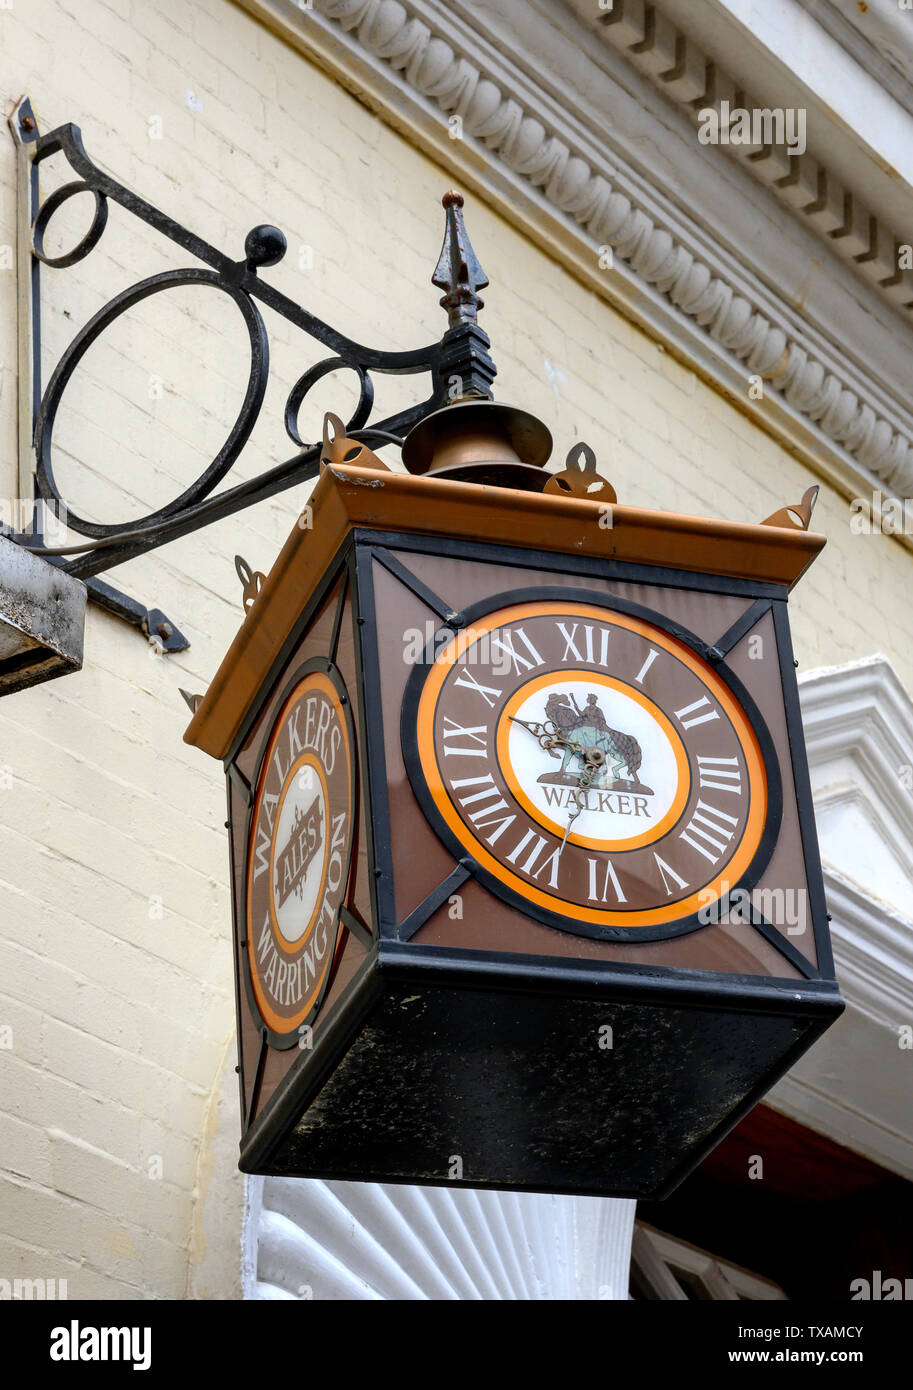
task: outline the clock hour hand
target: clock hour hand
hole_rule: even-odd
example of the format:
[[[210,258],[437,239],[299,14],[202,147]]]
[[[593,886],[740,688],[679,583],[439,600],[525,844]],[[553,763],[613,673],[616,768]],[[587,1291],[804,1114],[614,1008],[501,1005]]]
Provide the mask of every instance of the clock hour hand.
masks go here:
[[[548,730],[544,724],[536,722],[529,722],[514,716],[509,716],[511,721],[517,723],[533,735],[544,750],[549,752],[552,757],[557,757],[561,755],[553,751],[557,743],[561,741],[557,735]]]

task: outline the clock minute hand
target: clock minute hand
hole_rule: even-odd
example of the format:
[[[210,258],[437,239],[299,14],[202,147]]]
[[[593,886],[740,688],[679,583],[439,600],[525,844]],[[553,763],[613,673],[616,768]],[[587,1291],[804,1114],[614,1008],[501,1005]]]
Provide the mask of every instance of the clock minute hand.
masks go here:
[[[559,861],[567,841],[571,827],[583,809],[579,801],[579,792],[575,794],[575,809],[568,819],[560,846],[557,852]]]
[[[604,751],[594,745],[586,746],[562,740],[580,754],[584,762],[584,771],[577,777],[578,788],[574,794],[575,809],[569,817],[558,853],[559,861],[567,842],[571,827],[577,818],[585,808],[585,801],[582,806],[579,799],[581,791],[586,792],[590,786],[593,776],[597,774],[605,761]]]

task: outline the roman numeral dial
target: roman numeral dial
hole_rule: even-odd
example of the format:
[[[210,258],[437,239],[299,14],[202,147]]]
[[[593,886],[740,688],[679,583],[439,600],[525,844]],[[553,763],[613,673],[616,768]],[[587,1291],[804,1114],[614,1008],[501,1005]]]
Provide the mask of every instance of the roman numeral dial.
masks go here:
[[[480,883],[522,911],[563,930],[597,937],[678,934],[710,896],[740,882],[755,861],[768,818],[768,782],[758,734],[760,715],[750,715],[729,678],[665,624],[606,605],[551,598],[494,609],[477,616],[411,680],[412,703],[403,715],[404,752],[414,788],[432,824],[457,857],[470,856]]]

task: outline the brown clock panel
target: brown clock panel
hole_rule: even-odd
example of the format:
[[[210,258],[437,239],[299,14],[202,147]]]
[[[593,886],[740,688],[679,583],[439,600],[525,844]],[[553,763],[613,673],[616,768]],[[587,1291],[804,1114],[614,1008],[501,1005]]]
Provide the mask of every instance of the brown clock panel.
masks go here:
[[[242,1112],[252,1124],[302,1053],[310,1051],[368,952],[369,932],[355,933],[371,916],[363,801],[359,784],[359,741],[351,693],[357,686],[351,597],[343,577],[336,580],[267,686],[264,699],[228,768]]]
[[[815,849],[798,808],[783,679],[794,676],[775,599],[741,586],[687,577],[688,586],[657,582],[657,571],[642,580],[536,569],[405,549],[375,552],[373,571],[388,806],[380,809],[380,840],[389,837],[391,880],[378,887],[382,934],[422,944],[797,978],[816,975],[813,917],[824,907],[809,900],[805,855]]]

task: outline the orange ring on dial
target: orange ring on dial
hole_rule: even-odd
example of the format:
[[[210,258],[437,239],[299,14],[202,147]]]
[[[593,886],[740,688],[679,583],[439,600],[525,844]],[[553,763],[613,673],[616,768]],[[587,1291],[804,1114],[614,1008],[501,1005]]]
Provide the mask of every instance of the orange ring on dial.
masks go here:
[[[258,972],[251,915],[252,881],[251,868],[256,837],[254,832],[248,846],[246,882],[245,922],[247,946],[247,973],[262,1020],[274,1033],[286,1036],[295,1031],[307,1019],[316,1000],[320,997],[326,977],[336,953],[335,945],[339,934],[339,914],[336,915],[334,944],[326,950],[326,960],[319,977],[315,978],[301,1008],[291,1018],[278,1014],[265,996]],[[352,753],[347,734],[345,713],[335,686],[324,674],[312,671],[303,677],[291,692],[276,716],[266,751],[262,758],[260,777],[250,818],[250,826],[256,828],[266,784],[266,770],[270,765],[276,743],[284,729],[288,713],[309,690],[317,689],[331,701],[342,731],[341,743],[346,755],[346,787],[350,786]],[[275,846],[271,842],[270,857],[269,910],[271,922],[273,917],[272,890],[272,862]],[[307,928],[311,933],[323,895],[318,898],[318,907]],[[306,948],[297,943],[289,954],[302,952]],[[283,791],[292,774],[290,769],[283,783]],[[329,815],[329,800],[327,796],[327,809]],[[308,936],[306,931],[300,940]]]
[[[566,602],[538,601],[497,609],[456,633],[449,643],[437,654],[424,683],[417,710],[417,746],[424,779],[436,809],[455,838],[490,876],[519,896],[557,916],[601,926],[651,927],[689,917],[738,883],[751,864],[760,843],[767,817],[767,781],[757,737],[749,720],[724,681],[690,647],[653,624],[621,612],[570,599]],[[532,617],[570,614],[620,626],[648,639],[688,667],[721,707],[733,728],[745,761],[748,777],[749,812],[739,844],[722,869],[686,898],[640,911],[597,910],[544,891],[508,869],[473,833],[451,802],[435,753],[434,718],[438,699],[448,674],[471,645],[488,632]]]

